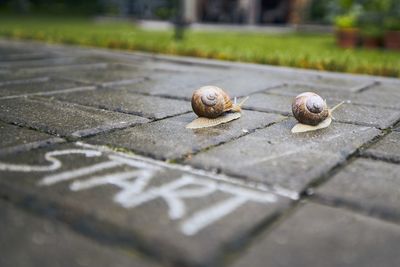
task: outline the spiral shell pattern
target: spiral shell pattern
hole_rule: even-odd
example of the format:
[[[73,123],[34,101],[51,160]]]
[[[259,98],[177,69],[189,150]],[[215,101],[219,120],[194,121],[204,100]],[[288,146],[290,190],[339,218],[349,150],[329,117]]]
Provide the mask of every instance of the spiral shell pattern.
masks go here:
[[[191,102],[193,110],[199,117],[216,118],[225,112],[231,110],[233,105],[228,94],[220,88],[215,86],[204,86],[194,91]]]
[[[310,125],[317,125],[326,119],[329,115],[329,111],[325,101],[318,95],[314,93],[310,92],[306,92],[297,96],[294,100],[292,104],[292,111],[294,116],[300,123]]]

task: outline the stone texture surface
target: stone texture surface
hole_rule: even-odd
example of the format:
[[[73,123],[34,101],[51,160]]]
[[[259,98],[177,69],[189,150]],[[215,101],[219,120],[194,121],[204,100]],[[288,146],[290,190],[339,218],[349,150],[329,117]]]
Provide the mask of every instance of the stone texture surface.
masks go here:
[[[6,84],[8,83],[0,84],[0,98],[13,98],[19,96],[35,94],[50,94],[59,91],[73,89],[86,89],[95,88],[89,86],[86,84],[67,80],[59,79],[54,79],[47,77],[41,77],[29,80],[25,83],[14,83]]]
[[[116,128],[127,127],[134,124],[146,122],[147,119],[136,116],[89,108],[72,104],[55,101],[39,99],[24,99],[12,99],[0,101],[0,108],[2,111],[0,118],[8,122],[41,130],[50,133],[62,136],[72,136],[76,137],[96,134],[100,132]]]
[[[398,204],[400,201],[400,194],[398,194],[400,185],[400,165],[367,159],[357,159],[335,175],[325,184],[318,190],[318,196],[323,200],[349,206],[363,211],[368,214],[376,215],[390,219],[400,221],[400,208]]]
[[[203,149],[233,140],[257,128],[261,128],[278,121],[282,120],[284,117],[278,115],[249,111],[244,111],[241,118],[228,124],[222,124],[215,127],[193,130],[184,127],[198,117],[193,113],[187,114],[139,126],[134,128],[103,135],[100,135],[89,140],[90,143],[99,144],[108,144],[113,146],[126,148],[139,153],[161,159],[176,159],[194,153],[198,152]]]
[[[102,67],[95,69],[89,68],[85,70],[73,69],[68,69],[64,71],[59,71],[54,74],[54,76],[59,78],[68,79],[80,82],[88,83],[92,83],[103,86],[108,86],[121,84],[124,85],[129,84],[133,84],[142,81],[146,77],[146,73],[136,66],[127,64],[106,64],[104,69]]]
[[[49,66],[66,65],[79,63],[80,61],[84,61],[86,62],[91,60],[89,59],[84,59],[68,56],[70,57],[63,56],[62,57],[44,58],[27,60],[11,61],[4,61],[0,62],[0,68],[17,69],[22,68],[26,68],[45,67]]]
[[[195,156],[186,162],[195,166],[210,169],[216,169],[222,172],[271,185],[277,184],[283,187],[298,191],[304,190],[309,183],[325,174],[327,170],[344,161],[351,154],[363,144],[377,135],[379,131],[373,128],[338,123],[334,123],[328,128],[319,131],[296,134],[292,134],[290,130],[296,122],[293,118],[260,130],[220,147],[212,148]]]
[[[102,239],[123,240],[129,243],[138,243],[154,254],[159,254],[180,266],[193,265],[206,265],[215,261],[221,256],[224,246],[245,239],[248,233],[288,207],[288,200],[268,192],[249,187],[244,187],[231,182],[221,180],[189,171],[183,171],[173,165],[146,161],[140,158],[103,151],[99,148],[66,144],[14,156],[0,157],[0,167],[2,171],[0,177],[0,194],[8,197],[19,204],[51,211],[54,216],[94,233]],[[54,166],[54,158],[61,163]]]
[[[351,92],[355,93],[366,88],[375,84],[376,82],[374,78],[368,77],[346,77],[339,75],[330,74],[326,75],[309,75],[296,73],[293,78],[287,77],[286,79],[288,84],[292,84],[296,86],[313,86],[330,88],[336,91]]]
[[[136,94],[129,91],[116,89],[101,89],[97,90],[85,91],[54,95],[53,97],[59,100],[76,103],[93,107],[137,115],[151,119],[160,119],[188,112],[192,110],[190,102],[178,100],[161,98],[153,96],[148,96]]]
[[[398,226],[330,207],[326,207],[315,204],[307,204],[303,207],[300,207],[294,214],[276,228],[273,232],[260,237],[250,250],[232,266],[250,266],[254,267],[263,266],[328,266],[344,266],[348,267],[352,266],[395,266],[400,260],[400,256],[398,252],[400,248],[400,227]]]
[[[85,266],[121,266],[142,267],[159,266],[134,256],[130,253],[108,248],[90,240],[70,230],[65,226],[53,220],[46,220],[22,211],[3,201],[0,201],[0,224],[2,231],[0,238],[0,247],[2,256],[0,258],[0,265],[4,267],[52,266],[66,267]]]
[[[47,134],[31,130],[13,125],[7,124],[0,121],[0,137],[1,135],[0,144],[0,151],[14,147],[19,146],[27,145],[31,143],[38,142],[44,142],[51,138],[51,136]]]
[[[267,112],[272,112],[279,113],[285,115],[292,115],[291,106],[292,101],[293,97],[288,96],[276,95],[272,94],[258,93],[251,96],[245,103],[243,107],[244,109],[248,109]]]
[[[191,99],[193,91],[201,86],[213,84],[219,79],[221,79],[221,76],[219,72],[206,73],[199,71],[186,72],[182,71],[172,71],[158,70],[148,74],[147,78],[139,83],[128,85],[122,85],[118,87],[134,92],[142,93],[146,94],[170,97],[189,100]],[[229,89],[224,89],[228,91],[233,96]]]
[[[0,40],[0,202],[0,266],[175,266],[179,267],[270,266],[397,266],[399,261],[400,228],[399,195],[399,158],[400,80],[358,75],[332,73],[262,65],[95,49]],[[205,85],[221,86],[232,98],[250,96],[240,119],[212,128],[189,130],[184,127],[197,116],[190,111],[190,99],[194,90]],[[314,91],[326,99],[330,108],[341,101],[348,101],[333,114],[336,119],[329,128],[309,133],[291,134],[290,130],[296,122],[291,114],[290,105],[294,96],[305,91]]]
[[[396,131],[394,131],[386,136],[381,140],[375,144],[373,145],[368,149],[362,152],[364,156],[391,161],[395,162],[400,163],[400,132]]]

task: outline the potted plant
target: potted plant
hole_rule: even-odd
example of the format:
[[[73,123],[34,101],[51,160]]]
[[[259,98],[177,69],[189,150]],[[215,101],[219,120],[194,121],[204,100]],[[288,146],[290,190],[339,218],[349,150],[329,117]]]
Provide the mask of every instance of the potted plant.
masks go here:
[[[363,47],[371,49],[375,49],[381,46],[382,42],[383,34],[383,29],[378,25],[367,25],[369,26],[364,26],[361,30],[361,32]]]
[[[387,17],[389,18],[385,19],[384,25],[385,29],[384,44],[386,49],[400,50],[400,18],[398,17]]]
[[[340,47],[345,48],[353,48],[357,46],[359,38],[358,37],[358,30],[356,27],[357,17],[353,14],[347,14],[345,15],[337,16],[335,20],[336,30],[336,35],[337,43]]]

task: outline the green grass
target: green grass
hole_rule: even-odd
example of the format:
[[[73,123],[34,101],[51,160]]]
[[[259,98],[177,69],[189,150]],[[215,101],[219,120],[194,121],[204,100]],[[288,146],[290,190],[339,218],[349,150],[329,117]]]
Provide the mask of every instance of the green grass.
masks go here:
[[[152,31],[140,29],[129,23],[113,22],[102,23],[87,19],[69,18],[52,18],[0,16],[0,36],[16,39],[37,40],[52,43],[77,44],[79,45],[131,50],[219,59],[225,60],[249,62],[343,72],[368,74],[395,77],[400,77],[400,53],[391,51],[356,49],[343,49],[336,47],[334,37],[329,34],[274,34],[252,33],[216,32],[199,32],[187,31],[183,41],[178,42],[174,40],[172,31]]]

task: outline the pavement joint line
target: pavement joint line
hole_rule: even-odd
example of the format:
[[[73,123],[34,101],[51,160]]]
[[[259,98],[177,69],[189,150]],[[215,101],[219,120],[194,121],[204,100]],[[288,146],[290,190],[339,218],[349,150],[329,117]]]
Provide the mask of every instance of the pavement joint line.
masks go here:
[[[17,192],[15,188],[4,186],[6,187],[0,188],[0,199],[8,202],[24,211],[48,220],[48,219],[55,220],[78,234],[109,247],[116,248],[132,252],[139,252],[144,258],[151,259],[155,262],[167,260],[169,262],[168,266],[175,266],[172,261],[176,260],[176,256],[170,256],[167,258],[162,258],[151,249],[150,250],[151,245],[147,244],[145,240],[136,233],[127,232],[127,229],[121,229],[112,224],[103,221],[85,213],[85,221],[78,221],[82,215],[82,211],[80,210],[75,211],[74,214],[66,214],[66,212],[62,210],[55,210],[55,213],[49,214],[48,210],[58,206],[59,204],[40,195],[32,195],[28,193],[27,196],[30,200],[29,202],[17,199],[20,194],[27,194],[24,192]]]
[[[293,117],[294,116],[290,113],[292,112],[284,112],[277,110],[267,108],[263,109],[256,108],[250,107],[244,107],[241,109],[245,110],[261,112],[266,113],[271,113],[280,115]]]
[[[311,197],[314,193],[314,189],[319,187],[326,183],[327,182],[335,175],[340,171],[350,164],[359,157],[361,151],[368,147],[374,143],[377,142],[382,139],[385,135],[382,135],[382,131],[381,130],[381,134],[364,143],[351,154],[346,157],[346,159],[341,162],[338,163],[327,171],[327,172],[323,174],[319,177],[315,179],[307,185],[305,190],[299,194],[303,197],[301,198],[307,199]]]
[[[297,206],[299,205],[300,201],[293,201],[289,207],[273,215],[254,227],[251,231],[247,232],[248,235],[242,239],[240,243],[224,247],[222,253],[222,260],[218,261],[216,266],[233,266],[235,260],[241,256],[246,254],[247,250],[251,248],[254,243],[256,243],[259,237],[266,234],[266,233],[274,230],[276,226],[284,220],[291,214],[295,211]]]
[[[38,71],[49,71],[71,69],[86,69],[88,68],[93,70],[100,69],[106,69],[108,65],[108,63],[104,62],[100,62],[96,63],[77,64],[65,65],[61,65],[49,67],[28,67],[22,68],[17,71],[25,73],[30,73]]]
[[[364,84],[357,86],[351,88],[350,91],[352,91],[356,94],[361,93],[380,84],[380,82],[375,80],[376,81],[367,82]]]
[[[126,122],[118,122],[120,123],[115,123],[107,125],[102,125],[95,127],[86,129],[78,130],[74,132],[69,135],[73,140],[76,138],[90,137],[94,136],[98,134],[102,134],[110,132],[111,130],[115,130],[124,129],[135,126],[141,124],[140,122],[134,122],[130,123]]]
[[[23,97],[38,96],[44,96],[60,94],[65,93],[69,93],[83,91],[87,91],[94,90],[97,88],[94,86],[84,86],[80,87],[77,87],[64,89],[51,91],[47,92],[42,92],[32,93],[17,95],[8,96],[0,97],[0,100],[7,99],[11,99]]]
[[[394,164],[400,164],[400,161],[395,159],[383,156],[378,156],[373,153],[369,152],[368,153],[368,148],[384,139],[384,138],[392,132],[397,132],[394,130],[390,131],[387,131],[377,140],[372,143],[371,143],[358,154],[359,159],[360,158],[371,159],[379,161],[381,161]]]
[[[17,126],[23,128],[35,131],[42,133],[45,133],[51,135],[55,137],[60,137],[60,136],[53,132],[51,132],[38,128],[27,125],[29,124],[24,123],[20,123],[12,121],[4,120],[4,119],[0,117],[0,121],[4,123]],[[67,137],[62,137],[65,138]]]
[[[329,180],[338,172],[355,160],[359,152],[360,148],[346,158],[343,162],[339,163],[335,166],[328,170],[328,172],[307,185],[305,190],[298,195],[298,196],[292,204],[292,206],[287,209],[279,216],[268,225],[261,229],[259,233],[251,239],[256,239],[260,235],[264,236],[271,232],[282,223],[292,214],[306,202],[314,202],[325,205],[340,209],[345,207],[340,207],[316,201],[316,196],[314,193],[314,188],[316,188]],[[253,242],[257,242],[255,240],[251,240],[247,244],[244,250],[239,254],[234,257],[237,258],[246,253],[246,250],[251,248]],[[361,215],[378,219],[388,222],[382,218],[377,218],[373,216],[369,216],[362,212]],[[357,214],[361,214],[359,210],[349,209],[353,212]],[[391,223],[395,223],[397,222],[389,221]],[[372,140],[366,143],[373,142]]]
[[[129,85],[136,84],[134,83],[139,83],[146,80],[145,77],[136,77],[138,78],[130,79],[126,79],[114,81],[102,83],[99,84],[101,87],[106,88],[114,86]]]
[[[0,156],[16,153],[29,151],[35,149],[46,147],[52,145],[66,142],[66,139],[61,138],[57,137],[50,137],[50,138],[43,140],[28,143],[20,145],[13,146],[0,149]]]
[[[7,59],[10,59],[11,57],[11,61],[16,62],[24,61],[28,59],[24,58],[25,56],[38,57],[42,58],[46,58],[46,56],[50,56],[44,52],[27,52],[25,51],[21,53],[13,53],[7,54]],[[0,58],[1,60],[1,56]]]
[[[250,233],[251,237],[247,239],[246,246],[243,246],[241,250],[236,252],[232,255],[225,255],[229,262],[230,263],[224,266],[233,266],[235,261],[247,253],[248,250],[259,240],[260,236],[266,236],[270,233],[274,231],[279,225],[286,221],[288,217],[292,216],[297,210],[303,206],[305,201],[309,201],[300,198],[296,201],[292,202],[291,206],[284,210],[274,218],[267,224],[264,225],[264,227],[257,229],[254,233]]]
[[[55,132],[44,129],[38,127],[34,127],[30,126],[26,123],[21,123],[5,120],[0,117],[0,121],[9,124],[44,133],[57,137],[63,138],[69,141],[75,141],[83,138],[92,137],[99,134],[110,133],[116,130],[121,130],[139,125],[141,122],[125,123],[119,123],[110,125],[106,125],[106,127],[102,127],[102,126],[90,128],[86,129],[78,130],[68,135],[60,135]],[[74,103],[67,102],[63,101],[58,101],[61,102],[68,103],[74,105],[84,107],[84,108],[95,109],[95,108]],[[40,98],[30,98],[31,100],[40,101],[48,101],[48,99],[38,97]],[[118,125],[116,128],[112,126]],[[148,122],[146,123],[151,123],[151,120]],[[96,129],[100,129],[97,132]],[[144,118],[146,117],[141,117]]]
[[[83,106],[86,107],[91,108],[108,111],[124,114],[138,116],[144,118],[149,119],[149,121],[145,123],[151,123],[162,120],[175,117],[186,114],[193,112],[191,111],[182,112],[180,113],[171,115],[161,118],[157,119],[153,117],[148,117],[144,116],[141,112],[129,111],[125,111],[117,109],[111,109],[104,106],[97,106],[83,105],[78,103],[65,100],[57,100],[57,101],[70,104]],[[101,89],[97,86],[86,86],[89,87],[93,87],[93,88],[82,90],[77,89],[76,91],[95,91],[99,89]],[[132,92],[132,94],[135,94],[147,96],[163,99],[165,99],[166,98],[155,95],[149,95],[140,93]],[[61,89],[60,92],[55,93],[53,94],[75,92],[75,90],[73,91],[61,92]],[[136,126],[136,123],[135,125],[128,126],[125,128],[128,128]],[[188,101],[177,99],[173,99],[176,100],[183,101],[187,102]],[[115,128],[116,130],[121,129],[126,129],[124,128]],[[111,89],[114,90],[125,90],[123,89]],[[54,95],[52,94],[40,94],[43,95]],[[43,100],[47,101],[48,99],[44,98]],[[106,88],[101,88],[104,89],[109,89],[108,87]],[[65,89],[68,90],[70,89]],[[2,99],[1,97],[0,100]]]
[[[130,158],[141,161],[158,166],[177,170],[191,173],[196,175],[205,176],[214,180],[225,182],[232,184],[237,185],[251,189],[275,194],[293,200],[297,200],[298,196],[297,192],[277,186],[273,187],[270,187],[260,183],[254,182],[247,182],[234,178],[228,176],[223,174],[219,174],[201,169],[195,168],[189,165],[184,165],[176,163],[172,164],[167,162],[161,161],[154,159],[135,154],[129,154],[116,151],[106,146],[101,146],[88,144],[83,142],[78,141],[74,143],[78,146],[86,148],[96,149],[103,152],[114,153],[127,158]]]
[[[266,128],[271,126],[277,123],[279,123],[287,119],[288,118],[282,118],[282,120],[276,122],[272,122],[266,125],[255,128],[242,133],[242,134],[229,140],[220,142],[220,143],[209,146],[210,147],[203,148],[197,151],[183,155],[183,156],[178,158],[172,159],[171,160],[175,161],[180,162],[184,161],[188,156],[192,156],[208,150],[228,143],[239,139],[247,135]],[[188,112],[189,113],[192,111]]]
[[[373,218],[380,221],[393,224],[399,227],[400,225],[400,220],[391,218],[393,214],[388,211],[377,212],[377,211],[370,212],[370,213],[362,209],[359,204],[349,201],[338,198],[333,198],[329,199],[319,194],[315,194],[308,200],[310,201],[322,205],[339,209],[349,211],[356,214],[364,217]]]
[[[215,62],[210,63],[204,62],[195,62],[187,60],[183,60],[179,57],[175,58],[163,58],[158,55],[154,55],[153,53],[149,53],[137,51],[131,51],[121,50],[109,51],[109,49],[104,48],[96,49],[95,53],[106,55],[115,58],[115,51],[118,57],[122,57],[126,59],[126,56],[132,57],[132,61],[134,59],[138,60],[139,59],[151,60],[157,62],[162,61],[160,62],[165,62],[174,63],[185,66],[198,66],[210,68],[228,70],[233,68],[225,65],[220,65],[213,63]],[[196,59],[198,58],[193,58]]]
[[[187,111],[185,112],[184,112],[177,114],[166,116],[162,118],[157,119],[155,118],[148,118],[152,121],[147,122],[146,124],[152,123],[163,120],[176,117],[187,114],[192,113],[192,111]]]
[[[290,82],[286,82],[280,87],[283,89],[288,86],[310,87],[310,90],[315,89],[335,90],[337,90],[342,87],[340,86],[335,85],[337,86],[318,85],[306,82],[298,82],[296,81],[292,82],[288,81]],[[351,87],[350,86],[348,90],[342,90],[349,93],[356,94],[361,93],[368,89],[372,88],[382,83],[381,82],[376,80],[375,80],[371,81],[368,81],[363,84]],[[278,95],[291,96],[291,94],[274,92],[270,92],[266,90],[262,93]]]
[[[14,85],[20,84],[33,83],[37,83],[50,81],[48,80],[51,78],[47,77],[40,77],[38,78],[22,79],[14,80],[4,81],[0,82],[0,88],[1,86]]]
[[[76,58],[76,56],[62,55],[64,56],[49,58],[30,59],[26,59],[15,61],[14,60],[8,61],[1,61],[0,64],[0,68],[11,68],[9,69],[15,68],[14,63],[20,64],[21,63],[29,63],[33,62],[34,63],[36,62],[56,60],[63,60],[67,59]],[[60,65],[56,65],[54,66],[58,66]]]
[[[386,107],[382,105],[378,105],[365,103],[349,101],[347,104],[358,106],[362,106],[378,108],[382,109],[391,110],[400,110],[400,106],[399,108],[390,107]]]

